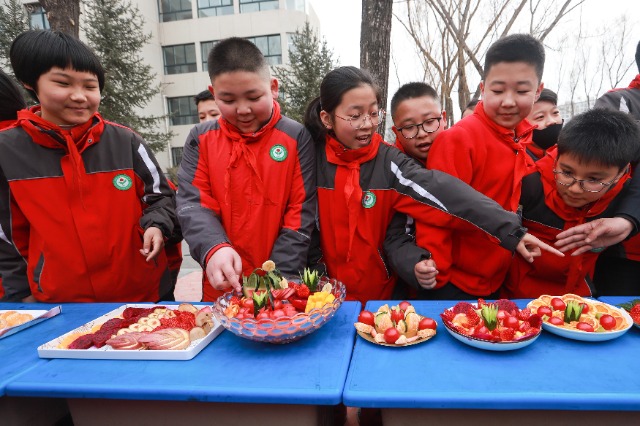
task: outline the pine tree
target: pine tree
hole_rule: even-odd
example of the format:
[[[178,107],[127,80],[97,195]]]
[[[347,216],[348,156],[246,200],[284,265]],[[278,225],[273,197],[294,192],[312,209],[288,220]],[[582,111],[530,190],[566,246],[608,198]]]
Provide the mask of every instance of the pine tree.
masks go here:
[[[84,25],[88,42],[99,57],[103,66],[107,73],[105,87],[102,93],[103,97],[99,111],[105,119],[125,125],[140,134],[155,153],[166,148],[168,142],[174,134],[157,131],[165,119],[161,116],[142,116],[138,114],[160,91],[160,86],[156,83],[155,76],[149,65],[144,64],[141,55],[141,49],[152,36],[143,32],[144,20],[137,6],[133,5],[130,0],[89,0]]]
[[[299,122],[303,122],[305,110],[309,102],[319,95],[320,84],[325,75],[334,68],[333,52],[329,49],[325,40],[320,40],[307,21],[301,31],[297,30],[293,37],[293,45],[289,52],[290,63],[289,67],[277,67],[274,73],[280,82],[280,86],[284,94],[284,98],[279,99],[283,114]]]
[[[9,55],[10,48],[13,41],[19,34],[29,29],[29,20],[24,6],[20,0],[4,0],[0,5],[0,66],[8,72],[11,68],[10,64]]]

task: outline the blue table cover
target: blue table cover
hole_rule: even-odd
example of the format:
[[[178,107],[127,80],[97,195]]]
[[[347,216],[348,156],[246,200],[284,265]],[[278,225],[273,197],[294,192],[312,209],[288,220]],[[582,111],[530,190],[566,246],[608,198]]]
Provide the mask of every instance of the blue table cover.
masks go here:
[[[23,372],[38,365],[45,364],[47,360],[38,358],[37,347],[89,321],[102,315],[110,310],[103,305],[77,304],[64,304],[61,313],[55,316],[9,336],[0,339],[0,390],[0,396],[4,396],[7,383]],[[17,310],[21,309],[32,310],[49,310],[59,304],[8,303],[0,303],[0,310]]]
[[[386,347],[375,345],[357,336],[343,398],[346,406],[390,408],[542,409],[563,410],[640,410],[640,381],[636,379],[640,364],[640,329],[634,328],[618,339],[595,343],[568,340],[543,331],[541,336],[530,346],[513,351],[493,352],[474,348],[456,340],[446,331],[438,314],[457,303],[449,301],[413,301],[416,312],[438,320],[438,334],[426,343],[405,347]],[[375,312],[384,302],[393,305],[398,302],[373,301],[366,304],[366,309]],[[528,301],[516,301],[522,308]]]
[[[8,384],[6,388],[6,395],[76,398],[96,398],[142,400],[203,401],[248,403],[334,405],[340,403],[355,338],[354,324],[361,308],[360,302],[344,302],[332,319],[319,330],[293,343],[282,345],[253,342],[224,331],[193,359],[188,361],[151,361],[55,359],[37,365]],[[98,305],[106,312],[120,305]],[[91,320],[99,315],[91,315]]]

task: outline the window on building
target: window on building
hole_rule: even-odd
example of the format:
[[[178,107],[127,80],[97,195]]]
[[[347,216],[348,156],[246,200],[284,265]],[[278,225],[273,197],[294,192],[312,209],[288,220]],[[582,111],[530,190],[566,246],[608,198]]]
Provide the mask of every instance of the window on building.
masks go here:
[[[209,53],[218,41],[208,41],[206,42],[201,42],[201,47],[202,67],[202,71],[208,71],[208,57]]]
[[[277,10],[279,1],[277,0],[239,0],[240,8],[240,13],[246,13],[262,11],[271,10]]]
[[[195,72],[197,71],[197,66],[195,50],[195,44],[185,44],[181,45],[167,46],[163,47],[163,54],[165,70],[165,75]]]
[[[270,65],[275,65],[282,64],[282,60],[281,35],[267,35],[269,36],[252,37],[247,39],[254,43],[260,50]]]
[[[290,10],[294,10],[304,12],[306,11],[306,0],[287,0],[286,3],[286,8]]]
[[[180,165],[182,159],[183,151],[183,147],[172,147],[171,150],[172,161],[173,167],[176,167]]]
[[[197,109],[192,96],[185,96],[183,97],[168,98],[168,109],[170,120],[172,126],[197,124],[199,122]]]
[[[219,16],[226,15],[231,15],[234,13],[233,6],[233,0],[198,0],[198,16],[201,17]]]
[[[37,3],[25,4],[30,21],[29,24],[31,29],[50,29],[50,25],[46,16],[46,13],[42,6]]]
[[[161,22],[166,22],[190,19],[192,18],[192,9],[191,0],[158,0],[159,6],[159,17]]]

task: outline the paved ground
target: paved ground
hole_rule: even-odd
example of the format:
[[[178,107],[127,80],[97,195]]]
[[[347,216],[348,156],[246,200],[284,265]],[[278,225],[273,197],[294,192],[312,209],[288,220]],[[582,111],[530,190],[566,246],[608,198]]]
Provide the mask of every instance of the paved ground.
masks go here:
[[[183,240],[182,245],[183,259],[174,295],[175,295],[176,301],[187,301],[191,302],[196,301],[200,301],[202,297],[202,286],[201,282],[202,278],[202,269],[196,261],[190,256],[188,245]]]

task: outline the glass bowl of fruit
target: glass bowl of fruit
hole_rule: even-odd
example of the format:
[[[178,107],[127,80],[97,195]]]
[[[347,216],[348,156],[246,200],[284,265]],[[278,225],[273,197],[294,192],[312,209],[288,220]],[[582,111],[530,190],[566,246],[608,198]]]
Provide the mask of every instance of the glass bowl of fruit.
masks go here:
[[[332,318],[346,297],[346,289],[340,281],[319,275],[317,272],[306,269],[300,276],[299,282],[290,281],[283,277],[272,261],[267,261],[248,276],[243,278],[242,294],[230,292],[219,297],[213,308],[213,314],[223,327],[240,337],[256,341],[280,344],[293,342],[317,330]]]

